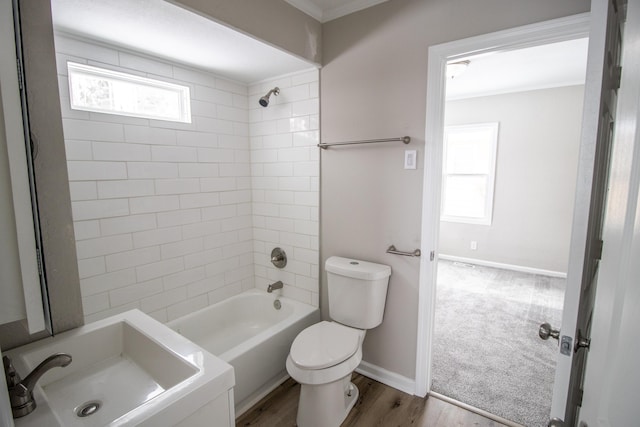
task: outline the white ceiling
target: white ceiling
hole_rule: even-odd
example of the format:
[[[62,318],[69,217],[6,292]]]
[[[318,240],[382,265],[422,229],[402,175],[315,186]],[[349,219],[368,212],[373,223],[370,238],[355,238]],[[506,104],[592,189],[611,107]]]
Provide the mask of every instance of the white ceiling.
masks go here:
[[[323,23],[378,4],[389,0],[285,0],[290,4],[304,12],[319,21]]]
[[[280,75],[312,68],[312,64],[234,30],[162,0],[52,0],[53,23],[56,30],[94,39],[214,72],[219,75],[244,83],[252,83]]]
[[[52,0],[53,21],[57,30],[94,39],[210,71],[222,76],[244,83],[253,83],[276,76],[312,68],[312,64],[234,30],[162,0]],[[453,99],[584,83],[588,41],[582,39],[523,49],[471,57],[471,63],[465,73],[447,82],[447,99]],[[293,4],[309,3],[315,5],[325,19],[362,9],[387,0],[286,0]]]
[[[588,39],[584,38],[539,46],[466,58],[471,61],[465,72],[461,75],[447,81],[447,99],[451,100],[465,98],[521,91],[584,84],[587,58]]]

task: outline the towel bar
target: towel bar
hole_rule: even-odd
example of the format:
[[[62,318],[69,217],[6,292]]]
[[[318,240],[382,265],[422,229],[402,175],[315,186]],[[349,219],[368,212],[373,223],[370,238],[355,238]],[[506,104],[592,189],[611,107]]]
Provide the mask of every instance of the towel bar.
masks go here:
[[[420,249],[416,249],[412,252],[408,252],[402,251],[397,250],[395,246],[393,245],[392,245],[387,249],[386,253],[405,256],[416,257],[420,257],[421,255],[421,251]]]
[[[409,144],[411,140],[410,136],[405,136],[397,138],[388,138],[368,140],[348,141],[344,142],[324,143],[320,143],[316,145],[322,149],[326,149],[332,146],[352,145],[359,144],[365,144],[387,142],[402,142],[405,144]]]

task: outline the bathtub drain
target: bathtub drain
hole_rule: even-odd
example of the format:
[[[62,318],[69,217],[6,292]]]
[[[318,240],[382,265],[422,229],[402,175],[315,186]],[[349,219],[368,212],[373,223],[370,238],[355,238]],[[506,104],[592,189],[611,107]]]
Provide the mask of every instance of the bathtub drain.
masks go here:
[[[281,308],[281,304],[280,300],[276,299],[273,304],[275,309],[278,310],[282,309]]]
[[[97,401],[89,401],[79,406],[76,410],[76,415],[79,417],[86,417],[90,416],[94,414],[99,410],[101,406],[101,402]]]

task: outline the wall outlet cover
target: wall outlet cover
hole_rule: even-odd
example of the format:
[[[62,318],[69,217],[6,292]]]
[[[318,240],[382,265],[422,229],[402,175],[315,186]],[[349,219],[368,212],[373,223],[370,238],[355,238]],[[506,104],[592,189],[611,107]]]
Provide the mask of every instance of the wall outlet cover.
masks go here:
[[[417,165],[416,156],[417,158],[417,151],[415,150],[405,150],[404,165],[404,169],[416,169]]]

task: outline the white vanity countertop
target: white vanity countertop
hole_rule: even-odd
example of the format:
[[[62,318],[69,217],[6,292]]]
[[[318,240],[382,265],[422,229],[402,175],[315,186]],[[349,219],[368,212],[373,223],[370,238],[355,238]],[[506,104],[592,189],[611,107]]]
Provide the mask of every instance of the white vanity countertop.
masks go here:
[[[79,378],[78,387],[93,391],[88,393],[102,394],[106,402],[113,403],[127,386],[126,381],[114,379],[113,370],[101,378],[99,373],[104,360],[119,359],[136,360],[139,371],[157,379],[164,389],[152,397],[143,397],[138,406],[108,422],[107,426],[135,426],[142,423],[159,427],[175,425],[234,386],[234,375],[232,366],[214,356],[159,322],[138,310],[132,310],[6,352],[22,379],[49,355],[62,352],[70,354],[74,359],[66,368],[53,368],[40,379],[33,392],[38,406],[32,414],[14,420],[15,427],[69,426],[93,426],[99,420],[91,417],[81,418],[74,415],[68,418],[78,405],[72,396],[68,399],[69,408],[63,407],[67,402],[60,398],[54,399],[53,386],[47,391],[47,386],[75,376]],[[98,380],[90,379],[86,372],[90,372],[92,379],[96,370]],[[77,398],[91,400],[94,396],[88,395]],[[51,395],[51,403],[45,396],[48,391]]]

